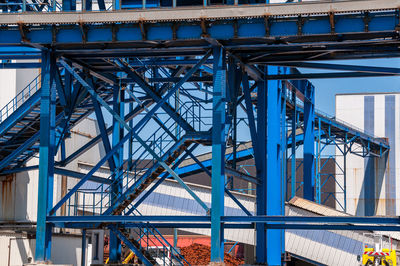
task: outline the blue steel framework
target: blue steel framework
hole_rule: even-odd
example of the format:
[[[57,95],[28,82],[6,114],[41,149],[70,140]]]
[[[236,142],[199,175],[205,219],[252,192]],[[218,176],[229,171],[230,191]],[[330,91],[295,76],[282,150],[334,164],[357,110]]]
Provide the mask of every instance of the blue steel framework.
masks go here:
[[[177,13],[166,19],[122,19],[124,15],[138,15],[143,11],[132,10],[118,13],[117,20],[102,0],[97,3],[102,13],[82,13],[71,22],[67,16],[74,14],[51,11],[76,11],[76,1],[58,2],[4,1],[0,18],[0,59],[5,60],[3,68],[41,68],[40,88],[33,89],[29,86],[23,90],[23,100],[16,98],[1,111],[0,138],[0,174],[7,174],[39,168],[39,182],[36,261],[50,260],[52,227],[91,228],[108,228],[112,231],[110,261],[118,261],[121,240],[136,253],[143,263],[150,265],[155,261],[139,243],[144,234],[151,234],[163,240],[156,227],[198,227],[211,228],[212,262],[223,261],[224,228],[256,228],[256,262],[280,266],[284,245],[283,228],[362,230],[369,229],[398,230],[399,218],[351,217],[284,217],[284,203],[286,170],[286,151],[295,160],[296,145],[304,145],[304,198],[319,200],[320,186],[317,173],[316,189],[314,179],[316,136],[344,143],[344,155],[353,151],[353,144],[362,147],[361,156],[382,156],[389,148],[386,141],[374,138],[355,129],[320,116],[316,125],[314,102],[315,87],[306,79],[399,75],[400,69],[305,62],[318,60],[398,56],[398,31],[399,11],[395,2],[392,7],[363,9],[365,1],[347,3],[349,10],[340,12],[314,10],[312,14],[256,15],[249,13],[245,16],[232,12],[227,16],[207,18],[207,1],[199,1],[204,7],[192,7],[197,13],[200,9],[205,15],[198,19],[176,22],[187,9],[177,9]],[[237,111],[239,106],[244,110],[252,142],[257,172],[256,177],[246,177],[235,170],[237,156],[235,144],[231,173],[254,181],[257,185],[257,215],[252,215],[225,187],[225,148],[238,140]],[[183,217],[161,216],[142,216],[136,209],[165,178],[175,178],[204,209],[204,216]],[[185,184],[180,175],[178,166],[188,156],[195,161],[198,168],[206,172],[212,178],[212,196],[211,209]],[[96,115],[101,134],[66,157],[64,142],[73,126],[92,113]],[[86,175],[62,168],[101,141],[107,153]],[[143,16],[165,12],[164,8],[188,4],[184,1],[113,1],[111,9],[156,7]],[[63,174],[80,180],[59,202],[53,203],[53,174]],[[224,217],[224,193],[235,201],[246,215],[238,217]],[[193,155],[197,147],[210,145],[212,149],[212,162],[208,167]],[[245,11],[252,7],[239,1],[230,1],[216,9],[223,11],[241,7]],[[344,71],[330,73],[302,74],[294,67],[304,67]],[[96,171],[107,161],[110,168],[110,178],[95,177]],[[39,166],[24,167],[23,165],[39,151]],[[12,63],[9,59],[41,59],[41,63]],[[107,129],[103,112],[111,114],[114,124]],[[94,204],[80,204],[79,200],[82,195],[92,198]],[[83,1],[82,11],[93,10],[92,1]],[[67,216],[61,216],[59,210],[64,205],[70,206]],[[99,184],[95,190],[84,189],[90,181]],[[137,238],[129,238],[127,228],[136,230]],[[184,258],[174,252],[177,263],[184,264]],[[61,161],[55,161],[54,156],[61,149]],[[287,121],[291,125],[290,135],[285,130]],[[20,12],[17,24],[13,12]],[[297,3],[299,9],[311,4]],[[174,248],[164,240],[165,247]],[[347,225],[352,222],[363,225]]]

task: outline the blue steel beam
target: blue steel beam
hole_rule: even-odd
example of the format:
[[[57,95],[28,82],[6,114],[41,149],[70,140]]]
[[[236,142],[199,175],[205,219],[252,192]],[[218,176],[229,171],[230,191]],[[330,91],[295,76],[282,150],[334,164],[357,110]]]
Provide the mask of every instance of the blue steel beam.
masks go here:
[[[139,139],[136,133],[138,129],[151,118],[160,107],[164,105],[167,100],[181,85],[179,82],[175,87],[168,92],[135,126],[134,128],[130,129],[129,125],[125,123],[123,119],[117,114],[100,98],[99,102],[122,124],[128,129],[128,133],[122,138],[120,142],[116,145],[93,167],[91,171],[72,188],[53,208],[50,212],[50,214],[54,214],[56,210],[60,208],[72,195],[74,193],[104,164],[104,162],[111,158],[126,141],[133,136],[139,140],[143,147],[148,147],[146,143],[143,142],[143,140]],[[94,95],[95,93],[91,87],[78,75],[74,72],[72,68],[67,65],[64,61],[60,61],[68,71],[77,78],[80,83],[85,85]],[[185,185],[171,168],[161,161],[159,160],[163,167],[180,182],[185,188]],[[208,210],[208,208],[190,189],[186,189],[199,203],[202,207]],[[207,59],[210,54],[208,53],[198,62],[200,63]],[[156,159],[159,158],[151,149],[147,149]]]
[[[0,63],[0,69],[37,69],[41,67],[41,63],[13,63],[9,62],[11,63]],[[0,56],[0,60],[2,58],[1,54]]]
[[[318,69],[335,70],[350,71],[370,73],[385,74],[389,74],[396,75],[400,74],[400,69],[398,68],[385,67],[367,66],[358,65],[336,64],[326,63],[304,62],[293,62],[289,63],[279,63],[279,65],[284,66],[292,67],[307,68]]]
[[[349,78],[375,77],[385,77],[396,76],[400,75],[400,73],[387,73],[365,72],[334,72],[332,73],[305,73],[287,74],[267,75],[265,78],[268,80],[299,80],[322,79],[328,79]],[[157,78],[148,78],[148,81],[152,83],[156,83],[175,82],[179,80],[179,78],[173,77],[159,77]],[[204,76],[202,77],[193,77],[188,80],[190,82],[212,82],[212,76]],[[126,81],[130,81],[129,79]]]
[[[271,224],[266,224],[266,228],[272,229],[312,230],[333,230],[356,231],[400,231],[400,226],[396,225],[359,225],[347,224],[303,224],[281,223],[278,223]],[[175,222],[167,223],[169,222],[161,223],[146,223],[124,222],[117,225],[126,228],[145,228],[149,225],[156,228],[202,228],[206,229],[211,227],[211,223],[198,223],[200,222],[190,223],[187,222],[183,223]],[[81,222],[56,222],[55,225],[62,228],[79,228],[96,229],[97,225],[93,222],[89,223]],[[254,229],[254,223],[227,223],[223,225],[225,229]]]
[[[103,115],[101,108],[95,97],[92,96],[92,100],[95,111],[96,119],[98,124],[103,145],[106,153],[108,153],[111,149],[111,145],[109,140]],[[116,167],[116,156],[114,156],[108,160],[109,166],[111,171],[114,172],[114,171]]]
[[[113,156],[116,169],[115,173],[112,177],[113,184],[111,186],[111,204],[113,205],[122,193],[123,187],[123,169],[124,158],[123,160],[124,152],[124,145],[122,145],[117,152]],[[125,108],[124,103],[124,99],[125,91],[117,85],[113,85],[113,111],[121,117],[124,117],[124,112]],[[109,259],[110,263],[115,263],[121,260],[121,242],[118,238],[114,230],[110,235],[109,255]],[[113,125],[112,140],[113,146],[117,145],[123,137],[124,125],[118,120],[113,115]],[[108,138],[108,137],[103,130],[104,137],[103,138],[103,144],[104,142],[104,138]],[[105,125],[102,129],[105,130]],[[112,149],[110,149],[106,152],[108,152]]]
[[[267,94],[266,106],[267,112],[267,136],[263,136],[264,138],[269,137],[266,141],[267,151],[266,169],[267,173],[266,186],[266,215],[283,215],[285,201],[282,192],[282,180],[281,167],[282,155],[281,138],[286,136],[281,136],[281,124],[282,114],[281,112],[283,88],[280,88],[277,81],[266,81],[266,87],[261,87],[259,93]],[[283,232],[276,230],[271,230],[267,229],[267,240],[266,261],[268,265],[281,265],[281,256],[284,251],[282,248],[285,242]],[[267,75],[279,73],[278,67],[270,66],[266,68]],[[261,112],[264,110],[260,108]]]
[[[315,96],[315,92],[314,88],[311,83],[307,82],[301,82],[302,86],[304,86],[305,96],[312,101],[304,101],[304,136],[303,159],[304,157],[303,174],[304,185],[303,189],[304,193],[304,198],[309,200],[314,201],[315,188],[314,175],[315,141],[315,110],[314,102]]]
[[[257,148],[254,152],[255,161],[260,161],[258,165],[256,164],[257,177],[259,181],[256,187],[256,215],[267,215],[267,191],[268,187],[267,170],[267,111],[268,113],[267,105],[267,91],[266,82],[262,80],[258,82],[257,93],[257,131],[256,140],[252,140]],[[267,264],[267,232],[264,224],[256,224],[256,262],[260,264]],[[272,120],[268,121],[268,125],[272,124]],[[252,113],[252,109],[246,111]],[[274,168],[278,166],[274,164]],[[270,179],[276,179],[276,177]]]
[[[56,167],[54,169],[54,173],[57,174],[72,177],[77,179],[81,179],[86,175],[81,173],[69,170]],[[111,181],[108,179],[102,177],[94,176],[94,175],[88,180],[91,181],[102,184],[111,184]],[[33,170],[35,169],[30,169]],[[38,166],[37,167],[38,169]]]
[[[160,101],[161,96],[157,94],[153,88],[141,77],[137,74],[135,70],[130,67],[126,62],[120,60],[116,62],[127,74],[129,76],[155,101]],[[168,104],[164,103],[162,107],[175,121],[187,131],[193,131],[193,129],[183,118],[179,116],[173,108]],[[210,54],[211,53],[207,53],[205,57],[201,60],[187,72],[183,78],[178,78],[177,83],[172,90],[174,91],[182,86],[200,67],[206,61]]]
[[[353,224],[384,225],[395,225],[399,226],[400,222],[400,217],[375,217],[367,216],[363,217],[351,216],[274,216],[260,216],[221,216],[221,221],[224,223],[269,223],[274,222],[279,223],[297,223],[301,224],[306,223],[330,223],[334,224],[341,223]],[[211,222],[211,216],[192,216],[188,215],[176,216],[168,216],[162,215],[158,216],[154,215],[132,216],[126,216],[108,215],[106,216],[48,216],[47,221],[51,223],[64,222],[86,222],[90,223],[97,222],[107,222],[111,223],[124,222],[172,222]]]
[[[144,264],[148,266],[151,266],[152,264],[142,253],[135,245],[133,245],[131,241],[122,233],[114,226],[116,225],[110,225],[109,228],[112,232],[113,233],[130,248],[141,261]]]
[[[143,34],[137,22],[131,23],[127,22],[111,31],[112,23],[99,26],[95,25],[87,25],[85,34],[81,34],[77,19],[68,25],[56,25],[57,30],[52,32],[52,26],[29,26],[29,30],[22,37],[18,27],[9,27],[0,31],[0,43],[19,45],[24,38],[32,43],[49,44],[56,40],[55,44],[80,43],[84,42],[89,43],[122,42],[143,40],[156,41],[179,40],[196,39],[201,40],[204,34],[214,39],[226,39],[245,38],[252,39],[268,37],[272,39],[276,37],[297,36],[301,39],[306,39],[313,35],[319,35],[314,41],[332,40],[332,34],[338,34],[335,39],[361,39],[363,35],[374,34],[382,37],[393,35],[396,29],[397,21],[397,13],[393,11],[372,11],[367,14],[369,19],[367,23],[364,12],[357,12],[351,15],[351,22],[348,14],[334,14],[335,20],[330,20],[329,14],[314,16],[310,19],[303,17],[299,18],[287,17],[268,17],[268,24],[264,18],[255,18],[231,20],[223,18],[217,18],[217,23],[209,23],[208,27],[202,29],[200,21],[193,20],[189,23],[180,23],[179,27],[175,27],[173,23],[166,22],[152,23],[142,22],[147,34]],[[296,21],[303,21],[301,28]],[[23,19],[19,22],[24,23]]]
[[[226,52],[219,46],[213,48],[213,57],[214,61],[213,66],[214,77],[213,88],[213,100],[212,131],[212,174],[211,181],[212,185],[211,204],[211,262],[224,262],[224,234],[221,222],[221,218],[224,214],[224,200],[225,174],[224,170],[226,141],[225,125],[226,121]]]
[[[40,134],[39,171],[38,201],[37,218],[36,242],[35,257],[35,261],[44,262],[50,260],[51,256],[51,242],[52,226],[46,223],[46,219],[47,215],[53,204],[53,185],[54,171],[55,141],[55,130],[56,114],[55,105],[56,101],[55,80],[55,64],[56,60],[55,56],[52,52],[46,51],[42,53],[42,69],[41,104],[40,125],[41,129]]]
[[[163,174],[163,175],[150,189],[146,191],[146,193],[139,198],[134,204],[131,209],[126,212],[125,215],[129,215],[136,209],[137,209],[140,204],[157,188],[169,175],[169,173],[167,172]],[[189,154],[190,153],[194,151],[199,145],[200,144],[196,143],[193,146],[188,149],[188,153],[187,151],[178,161],[176,161],[172,167],[173,171],[174,170],[186,159]]]

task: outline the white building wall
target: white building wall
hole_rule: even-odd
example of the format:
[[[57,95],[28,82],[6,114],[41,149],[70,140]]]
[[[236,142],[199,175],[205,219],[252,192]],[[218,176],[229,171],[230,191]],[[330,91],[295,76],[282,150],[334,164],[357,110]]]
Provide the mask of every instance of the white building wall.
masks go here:
[[[26,235],[15,233],[0,233],[0,266],[21,266],[29,262],[33,262],[35,254],[35,247],[36,239],[28,239]],[[57,235],[53,235],[52,242],[52,249],[51,260],[53,264],[80,266],[81,264],[81,255],[82,251],[81,246],[81,237],[77,236]],[[86,254],[90,254],[93,251],[88,249]]]
[[[366,126],[373,127],[373,134],[377,137],[387,137],[392,133],[391,144],[391,149],[389,154],[383,158],[377,158],[370,161],[374,171],[371,175],[367,170],[369,160],[353,154],[347,154],[346,182],[347,192],[347,213],[361,216],[370,214],[371,210],[367,209],[372,206],[376,215],[400,215],[400,199],[399,178],[398,178],[400,162],[399,144],[400,136],[399,132],[400,110],[400,94],[391,94],[349,94],[336,96],[336,117],[358,127],[364,132]],[[341,157],[341,153],[337,148],[336,153],[339,165],[336,170],[336,174],[340,172],[340,168],[344,165]],[[344,184],[343,176],[337,175],[338,186]],[[344,202],[343,195],[337,195],[342,206]],[[371,184],[366,183],[367,178],[372,178]],[[373,197],[368,196],[371,192],[371,188],[373,191]],[[337,191],[342,190],[337,187]]]

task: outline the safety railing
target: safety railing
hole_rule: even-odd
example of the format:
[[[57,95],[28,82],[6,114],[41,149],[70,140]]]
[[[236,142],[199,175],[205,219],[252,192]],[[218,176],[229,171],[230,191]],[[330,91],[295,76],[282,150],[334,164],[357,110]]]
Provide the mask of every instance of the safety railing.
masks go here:
[[[38,75],[20,92],[8,103],[2,108],[0,110],[0,123],[6,119],[15,111],[28,99],[35,93],[39,90],[40,86],[40,82],[39,75]]]
[[[107,11],[121,9],[143,10],[148,9],[174,8],[185,7],[200,7],[220,6],[218,7],[229,6],[258,5],[263,4],[295,3],[302,2],[299,0],[290,1],[292,0],[114,0],[110,1],[104,1],[105,10]],[[56,12],[60,11],[77,12],[83,12],[100,11],[98,2],[94,2],[89,6],[85,6],[81,0],[76,1],[76,10],[69,10],[63,9],[61,1],[54,1],[46,2],[36,1],[29,2],[26,0],[20,1],[12,0],[14,1],[6,0],[6,3],[0,3],[0,13],[8,13],[33,12]],[[343,1],[345,0],[316,0],[312,2],[334,2]]]
[[[141,250],[146,252],[160,265],[190,265],[188,261],[184,258],[176,248],[167,241],[157,228],[148,223],[140,223],[141,226],[136,229],[132,229],[130,230],[133,235],[133,237],[139,245]],[[137,209],[132,215],[143,216]]]
[[[148,137],[144,141],[148,147],[144,147],[139,143],[138,147],[134,149],[132,153],[127,159],[132,158],[131,162],[123,165],[129,165],[124,169],[118,168],[107,178],[109,184],[101,184],[94,188],[86,189],[87,188],[80,189],[70,198],[67,203],[69,215],[101,215],[105,210],[111,206],[112,199],[127,191],[130,187],[138,182],[142,183],[146,181],[146,178],[142,178],[146,171],[153,168],[158,162],[152,155],[149,149],[161,157],[173,148],[175,144],[179,141],[185,132],[183,128],[179,126],[177,128],[177,123],[170,117],[163,121],[157,117],[153,119],[159,119],[162,126],[157,127],[153,133]],[[190,103],[182,104],[176,112],[190,124],[197,123],[198,120],[201,120],[193,110],[187,106]],[[118,191],[113,191],[112,188],[118,185]],[[141,135],[149,133],[142,129]]]
[[[380,141],[383,139],[381,137],[377,136],[372,132],[366,132],[365,130],[358,127],[343,120],[339,119],[335,116],[327,113],[316,108],[314,108],[315,112],[315,115],[326,119],[341,125],[349,129],[359,132],[360,134],[364,134],[371,138]],[[292,89],[288,88],[285,90],[286,96],[286,100],[295,105],[302,110],[304,110],[304,102],[298,98],[296,98],[296,102],[294,104],[292,100],[292,93],[293,95]]]
[[[60,2],[54,1],[47,2],[43,1],[34,1],[28,2],[27,0],[19,1],[13,1],[7,0],[4,2],[0,3],[0,13],[9,13],[32,12],[48,12],[61,11],[62,9],[62,5]]]

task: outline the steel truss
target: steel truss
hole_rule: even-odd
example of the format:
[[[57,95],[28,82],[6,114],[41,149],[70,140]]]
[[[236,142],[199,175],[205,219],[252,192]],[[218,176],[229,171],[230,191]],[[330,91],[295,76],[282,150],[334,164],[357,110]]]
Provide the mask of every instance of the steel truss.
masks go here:
[[[397,1],[392,1],[380,10],[359,3],[337,3],[342,9],[336,13],[322,7],[314,13],[258,16],[245,5],[244,10],[254,15],[239,18],[229,10],[236,7],[221,7],[220,12],[228,12],[230,16],[211,17],[177,24],[172,16],[170,20],[114,21],[95,21],[100,13],[79,14],[88,19],[71,22],[66,14],[49,12],[34,23],[29,19],[38,18],[44,13],[5,14],[9,11],[29,11],[25,1],[13,9],[7,5],[0,17],[0,44],[9,45],[0,50],[0,59],[41,59],[41,77],[36,79],[0,112],[0,171],[1,175],[39,169],[39,181],[36,260],[45,261],[50,259],[51,236],[54,227],[111,229],[110,261],[117,262],[120,258],[121,240],[136,253],[144,264],[153,264],[152,258],[137,240],[150,233],[167,248],[173,248],[156,229],[161,227],[211,228],[212,262],[223,261],[224,228],[256,228],[256,262],[280,266],[284,245],[284,229],[306,229],[371,230],[374,226],[381,230],[398,230],[398,218],[367,217],[284,217],[284,204],[286,192],[296,193],[296,164],[287,170],[286,157],[296,163],[296,146],[303,145],[303,182],[304,198],[321,202],[321,155],[325,145],[333,144],[342,149],[344,157],[350,152],[364,156],[383,156],[389,148],[387,140],[379,139],[315,110],[315,88],[308,79],[399,75],[400,69],[305,62],[314,60],[390,56],[398,56],[398,18]],[[137,207],[167,178],[174,178],[202,208],[204,215],[189,217],[159,216],[142,216]],[[75,151],[66,152],[64,142],[72,128],[90,114],[95,116],[101,133]],[[257,212],[251,213],[230,191],[225,178],[232,175],[256,184]],[[66,166],[96,144],[102,144],[107,154],[86,174],[66,170]],[[212,204],[205,202],[185,184],[184,177],[195,171],[205,171],[212,181]],[[53,202],[53,178],[56,173],[80,180],[57,202]],[[224,194],[234,200],[246,216],[226,217],[224,211]],[[238,168],[238,162],[254,156],[256,176],[246,174]],[[53,10],[73,11],[74,1],[65,1],[61,7],[55,5],[30,7],[36,11]],[[319,74],[302,74],[295,67],[304,67],[345,71]],[[250,149],[239,148],[243,124],[250,134]],[[2,68],[35,68],[37,63],[16,63],[6,61]],[[196,157],[199,146],[212,152],[212,158],[203,161]],[[96,172],[107,162],[110,169],[109,178],[96,176]],[[26,167],[25,163],[39,152],[39,165]],[[112,116],[113,124],[106,127],[105,112]],[[285,186],[289,170],[293,181],[290,189]],[[184,259],[175,251],[175,261],[184,265]],[[155,16],[164,10],[155,9],[145,14]],[[95,190],[84,188],[90,182],[98,184]],[[193,165],[180,166],[185,159],[192,159]],[[139,11],[123,11],[134,17]],[[56,153],[61,151],[61,160],[55,160]],[[62,206],[68,206],[66,213],[61,215]],[[307,4],[299,4],[301,10],[309,8]],[[64,25],[56,19],[67,19]],[[34,48],[15,47],[23,44]],[[120,9],[115,1],[113,8]],[[278,12],[275,6],[270,11]]]

